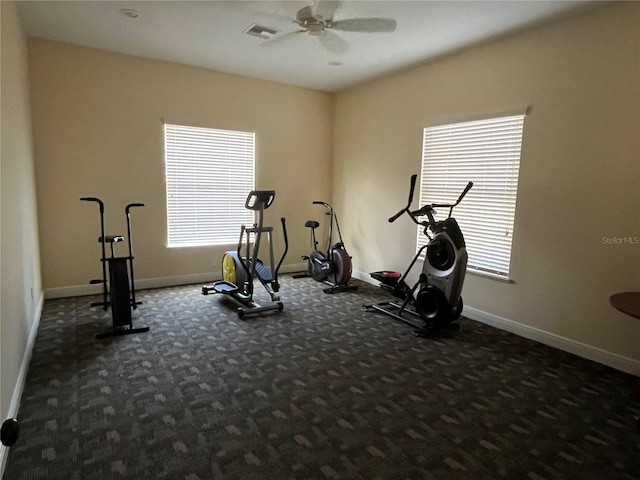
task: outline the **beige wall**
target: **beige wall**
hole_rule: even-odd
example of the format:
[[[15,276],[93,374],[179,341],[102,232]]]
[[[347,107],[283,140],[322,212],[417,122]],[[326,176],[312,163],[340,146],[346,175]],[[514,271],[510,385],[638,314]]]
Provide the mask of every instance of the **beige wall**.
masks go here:
[[[10,415],[15,415],[22,386],[20,378],[24,379],[30,351],[28,344],[33,338],[42,304],[42,294],[40,274],[36,214],[36,199],[32,147],[26,39],[20,28],[14,2],[1,1],[0,6],[1,29],[0,76],[1,95],[0,180],[0,339],[0,422]]]
[[[596,353],[599,349],[636,361],[634,368],[640,373],[640,322],[611,309],[607,298],[614,292],[640,289],[640,244],[603,245],[602,237],[640,237],[640,3],[611,4],[595,11],[476,48],[337,94],[334,129],[333,199],[342,216],[345,240],[360,276],[381,269],[405,270],[415,245],[415,230],[408,217],[391,225],[385,220],[405,205],[410,174],[420,171],[422,127],[528,107],[532,109],[525,122],[511,268],[512,283],[504,283],[468,274],[463,293],[465,304],[494,317],[520,323],[524,331],[541,332],[566,340],[565,345],[586,345]]]
[[[315,211],[311,200],[329,198],[333,98],[329,94],[185,66],[37,39],[29,39],[29,53],[33,102],[33,113],[43,284],[48,293],[63,295],[85,290],[73,289],[100,275],[98,206],[78,201],[81,196],[97,196],[105,202],[107,234],[126,234],[124,206],[132,201],[145,203],[146,207],[132,211],[132,222],[137,286],[144,286],[212,280],[220,276],[219,260],[227,247],[167,249],[166,244],[166,210],[164,168],[163,119],[171,123],[256,132],[256,186],[260,189],[274,189],[277,193],[275,203],[266,213],[265,222],[276,229],[277,253],[282,247],[279,217],[287,217],[291,247],[285,265],[298,264],[309,245],[304,223]]]

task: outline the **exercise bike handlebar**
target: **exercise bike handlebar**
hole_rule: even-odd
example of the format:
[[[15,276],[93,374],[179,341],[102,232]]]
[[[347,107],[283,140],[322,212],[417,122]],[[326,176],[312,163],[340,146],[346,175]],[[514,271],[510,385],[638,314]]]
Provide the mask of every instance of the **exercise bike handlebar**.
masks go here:
[[[125,209],[126,214],[128,215],[131,208],[138,207],[143,207],[146,205],[142,203],[131,203],[126,206]]]
[[[97,202],[99,205],[101,214],[104,213],[104,204],[99,198],[95,197],[81,197],[80,200],[83,201],[88,201]]]
[[[312,204],[317,205],[322,205],[328,209],[328,212],[325,214],[330,216],[333,215],[333,208],[327,203],[323,201],[313,201]]]

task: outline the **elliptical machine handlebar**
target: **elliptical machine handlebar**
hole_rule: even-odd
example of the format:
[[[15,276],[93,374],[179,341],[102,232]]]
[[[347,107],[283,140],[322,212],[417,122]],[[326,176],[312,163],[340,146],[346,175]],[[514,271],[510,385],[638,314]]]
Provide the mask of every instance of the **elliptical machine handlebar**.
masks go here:
[[[468,192],[473,186],[473,182],[469,182],[457,200],[454,204],[429,204],[425,205],[419,209],[411,212],[411,215],[416,217],[425,215],[429,216],[430,222],[433,223],[430,215],[433,213],[435,208],[450,208],[448,216],[449,218],[452,214],[453,208],[459,204]]]
[[[473,186],[473,182],[469,181],[467,185],[454,204],[434,204],[430,205],[431,208],[450,208],[448,216],[451,217],[453,208],[459,204]],[[422,208],[429,207],[428,205]]]
[[[406,212],[411,216],[413,220],[417,222],[412,216],[410,211],[410,207],[413,201],[413,197],[416,183],[417,179],[417,174],[412,174],[410,182],[410,191],[407,206],[401,210],[397,213],[388,219],[388,222],[391,223],[395,222],[400,216]]]
[[[451,217],[453,208],[459,204],[473,186],[473,184],[470,180],[454,204],[427,204],[417,210],[411,211],[410,207],[412,203],[417,179],[417,175],[415,174],[411,176],[410,190],[408,203],[406,207],[388,219],[389,223],[392,223],[399,218],[402,214],[407,213],[414,223],[428,227],[437,223],[433,216],[434,208],[449,208],[449,212],[448,217]],[[422,216],[427,215],[429,221],[419,221],[416,217]]]
[[[283,231],[283,235],[285,247],[284,251],[274,271],[274,282],[276,286],[276,292],[279,288],[279,284],[277,279],[278,277],[278,273],[283,262],[288,252],[289,247],[287,231],[286,226],[286,222],[285,217],[281,217],[281,222]]]

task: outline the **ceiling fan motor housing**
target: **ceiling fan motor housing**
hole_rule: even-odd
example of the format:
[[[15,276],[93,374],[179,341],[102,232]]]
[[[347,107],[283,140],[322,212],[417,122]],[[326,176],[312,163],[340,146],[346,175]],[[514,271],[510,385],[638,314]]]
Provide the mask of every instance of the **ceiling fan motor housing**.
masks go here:
[[[322,17],[314,15],[310,6],[300,9],[296,17],[296,21],[301,27],[306,29],[307,33],[314,35],[320,35],[326,28],[330,27],[330,23],[331,19],[325,20]]]

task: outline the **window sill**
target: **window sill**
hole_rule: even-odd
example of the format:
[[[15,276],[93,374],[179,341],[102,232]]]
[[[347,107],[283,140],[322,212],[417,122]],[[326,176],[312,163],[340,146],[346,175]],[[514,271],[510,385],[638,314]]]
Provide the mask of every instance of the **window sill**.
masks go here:
[[[489,272],[486,272],[467,268],[467,273],[477,276],[486,278],[504,283],[514,283],[514,281],[508,277]]]

